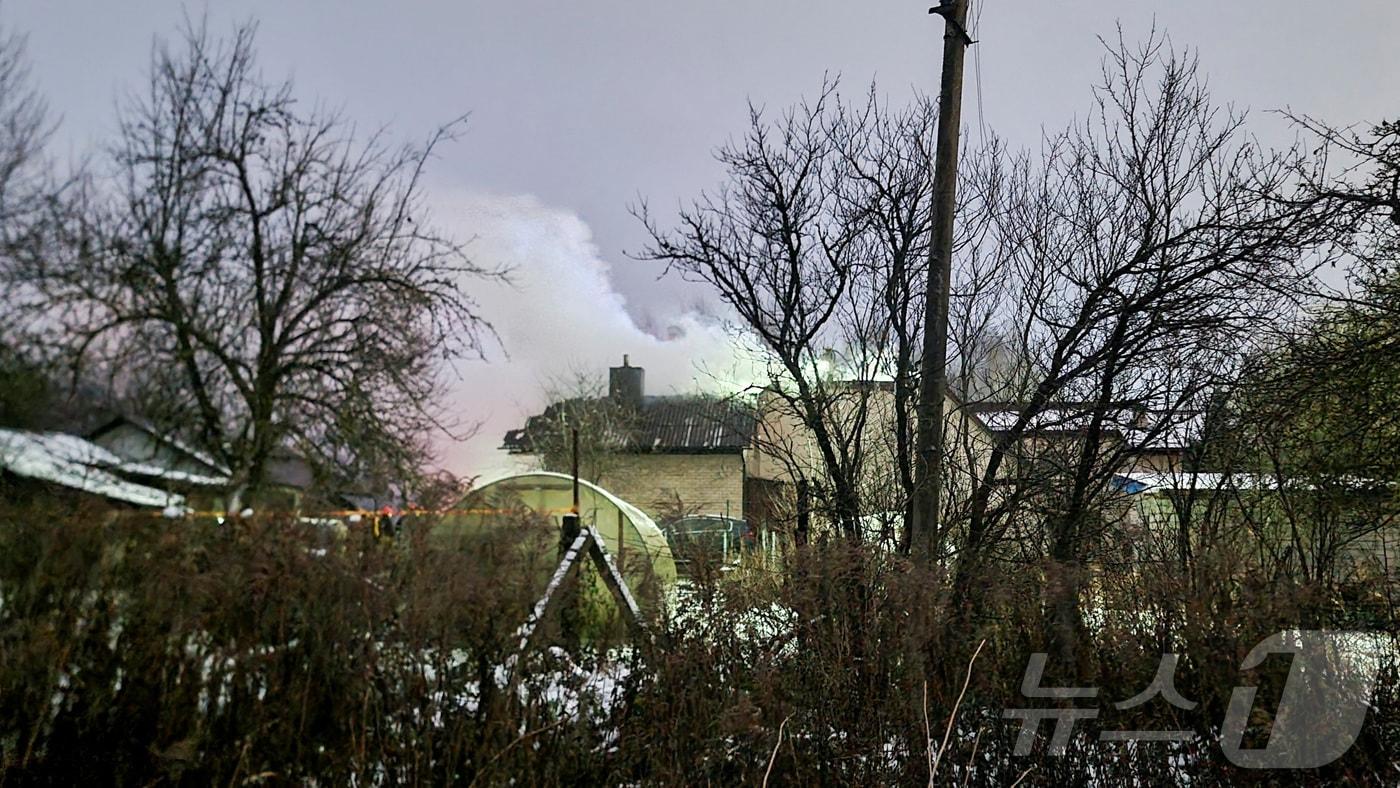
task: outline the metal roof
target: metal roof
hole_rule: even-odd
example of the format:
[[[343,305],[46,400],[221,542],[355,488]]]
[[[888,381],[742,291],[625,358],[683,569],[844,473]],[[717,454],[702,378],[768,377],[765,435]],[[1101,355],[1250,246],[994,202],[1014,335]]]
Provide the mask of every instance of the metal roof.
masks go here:
[[[613,437],[620,451],[666,453],[737,453],[750,446],[757,422],[751,409],[731,399],[701,396],[648,396],[643,399],[639,408],[623,417],[625,424]],[[523,428],[509,431],[504,436],[503,447],[513,453],[532,453],[534,449],[531,434],[539,435],[559,422],[560,410],[585,404],[575,400],[551,405],[544,414],[531,417]],[[592,400],[602,406],[609,402],[605,399]]]

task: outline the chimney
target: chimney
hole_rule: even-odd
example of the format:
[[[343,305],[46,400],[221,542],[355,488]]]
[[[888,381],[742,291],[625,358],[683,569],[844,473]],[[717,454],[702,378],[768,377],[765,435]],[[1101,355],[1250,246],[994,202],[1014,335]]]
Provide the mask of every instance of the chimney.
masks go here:
[[[610,368],[609,385],[609,397],[620,404],[635,408],[640,408],[644,394],[644,368],[630,366],[628,356],[624,355],[622,365]]]

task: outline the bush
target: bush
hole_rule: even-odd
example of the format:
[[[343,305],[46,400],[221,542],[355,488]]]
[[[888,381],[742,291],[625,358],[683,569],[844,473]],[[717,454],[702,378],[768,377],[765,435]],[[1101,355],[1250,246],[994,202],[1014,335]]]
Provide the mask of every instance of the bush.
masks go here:
[[[0,535],[0,733],[6,776],[62,783],[179,781],[228,783],[260,778],[437,782],[472,774],[476,757],[513,733],[518,712],[496,691],[496,670],[515,649],[510,634],[533,602],[539,586],[522,541],[554,537],[533,523],[515,523],[461,551],[437,551],[425,543],[389,545],[358,532],[339,543],[314,526],[276,519],[177,522],[144,516],[115,517],[88,510],[58,521],[38,511],[7,512]]]
[[[0,744],[6,783],[239,784],[288,781],[339,784],[924,784],[934,767],[940,784],[1105,784],[1109,785],[1394,782],[1399,683],[1392,662],[1385,666],[1361,740],[1338,762],[1314,772],[1248,772],[1231,766],[1220,752],[1218,728],[1233,687],[1252,681],[1262,688],[1253,732],[1263,744],[1288,661],[1271,661],[1244,678],[1240,661],[1261,638],[1288,627],[1325,625],[1342,613],[1327,594],[1253,576],[1186,582],[1169,571],[1139,572],[1097,585],[1077,664],[1048,667],[1044,685],[1103,687],[1096,702],[1101,718],[1079,722],[1068,753],[1047,753],[1048,721],[1030,757],[1014,755],[1019,727],[1002,710],[1067,704],[1020,696],[1028,654],[1046,650],[1042,568],[1025,566],[984,577],[983,607],[952,616],[946,579],[894,557],[838,543],[791,554],[782,573],[757,569],[695,573],[641,641],[599,636],[569,646],[552,620],[513,671],[519,628],[540,592],[558,534],[546,524],[522,518],[451,548],[425,538],[426,520],[408,529],[397,543],[376,542],[363,532],[332,540],[316,527],[273,518],[217,523],[82,511],[68,514],[14,509],[0,514]],[[1199,706],[1187,711],[1157,700],[1126,713],[1110,705],[1146,688],[1164,652],[1181,654],[1174,686]],[[1100,729],[1188,730],[1185,744],[1099,744]]]

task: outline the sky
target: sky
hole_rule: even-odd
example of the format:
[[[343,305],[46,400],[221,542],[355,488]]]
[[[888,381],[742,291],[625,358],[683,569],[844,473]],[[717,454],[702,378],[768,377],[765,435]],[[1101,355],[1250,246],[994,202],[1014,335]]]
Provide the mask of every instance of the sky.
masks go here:
[[[207,16],[215,32],[256,19],[261,64],[268,77],[293,79],[299,99],[340,109],[366,131],[385,128],[392,139],[414,141],[461,113],[471,113],[467,134],[433,161],[426,192],[438,225],[466,240],[478,262],[514,268],[511,287],[469,285],[501,336],[484,361],[462,364],[453,377],[449,405],[461,420],[482,424],[475,439],[441,444],[442,465],[462,475],[496,474],[511,464],[496,448],[503,433],[540,408],[555,382],[579,374],[603,376],[625,354],[646,369],[649,393],[672,393],[742,382],[750,374],[709,293],[632,257],[647,240],[628,208],[644,199],[664,216],[719,181],[714,149],[745,128],[748,102],[777,110],[817,91],[825,75],[840,75],[844,93],[862,93],[872,83],[893,102],[936,91],[943,28],[924,0],[599,0],[548,3],[537,0],[225,0],[209,4],[168,0],[3,0],[0,24],[27,35],[34,78],[62,123],[53,148],[61,158],[82,158],[112,138],[119,98],[140,90],[155,37],[174,35],[185,16]],[[969,54],[963,129],[974,141],[984,126],[1017,147],[1038,145],[1041,134],[1084,116],[1104,51],[1098,37],[1141,39],[1155,26],[1178,46],[1195,48],[1217,99],[1250,111],[1251,129],[1267,144],[1288,144],[1293,132],[1272,110],[1287,108],[1343,125],[1400,117],[1400,3],[1395,0],[1177,0],[1167,3],[1136,0],[973,1],[979,42]]]

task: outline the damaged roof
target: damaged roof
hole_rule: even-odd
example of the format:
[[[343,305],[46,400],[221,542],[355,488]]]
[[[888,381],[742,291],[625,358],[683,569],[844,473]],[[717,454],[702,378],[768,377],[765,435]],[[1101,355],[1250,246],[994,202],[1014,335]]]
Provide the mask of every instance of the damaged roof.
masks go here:
[[[632,452],[696,454],[711,453],[737,453],[749,447],[755,430],[756,420],[751,409],[738,401],[704,396],[646,396],[638,407],[622,410],[613,425],[609,427],[610,437],[620,451]],[[530,417],[524,428],[510,430],[505,434],[502,448],[517,454],[535,452],[535,442],[566,421],[569,408],[596,406],[600,408],[617,407],[606,398],[583,401],[572,400],[552,405],[542,414]]]

